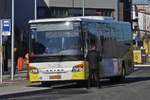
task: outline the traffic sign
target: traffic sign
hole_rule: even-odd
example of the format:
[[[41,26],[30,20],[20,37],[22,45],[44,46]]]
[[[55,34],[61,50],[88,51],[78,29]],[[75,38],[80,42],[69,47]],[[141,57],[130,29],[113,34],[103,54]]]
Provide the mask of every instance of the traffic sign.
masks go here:
[[[1,25],[2,31],[2,35],[5,36],[10,36],[11,34],[11,19],[2,19]]]

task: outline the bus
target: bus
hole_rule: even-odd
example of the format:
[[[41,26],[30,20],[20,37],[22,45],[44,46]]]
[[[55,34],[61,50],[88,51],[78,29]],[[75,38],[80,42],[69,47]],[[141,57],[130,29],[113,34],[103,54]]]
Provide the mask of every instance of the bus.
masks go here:
[[[118,21],[113,20],[111,17],[93,16],[85,16],[81,17],[77,17],[57,18],[46,19],[32,20],[29,21],[30,30],[29,39],[29,80],[32,82],[41,82],[42,84],[56,82],[72,81],[81,82],[86,82],[88,78],[88,68],[89,66],[87,58],[88,51],[91,45],[91,41],[95,40],[97,48],[100,52],[100,57],[101,55],[103,60],[99,61],[100,67],[100,78],[108,78],[112,80],[120,80],[124,79],[125,75],[129,74],[129,73],[133,72],[133,63],[132,42],[132,38],[131,27],[130,23],[126,22]]]

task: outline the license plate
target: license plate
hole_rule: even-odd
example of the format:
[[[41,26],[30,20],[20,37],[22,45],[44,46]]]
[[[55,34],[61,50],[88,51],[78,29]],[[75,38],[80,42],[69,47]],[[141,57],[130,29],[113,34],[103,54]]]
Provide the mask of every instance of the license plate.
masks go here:
[[[51,76],[48,78],[53,79],[61,79],[61,76],[59,75],[53,75],[55,76]]]

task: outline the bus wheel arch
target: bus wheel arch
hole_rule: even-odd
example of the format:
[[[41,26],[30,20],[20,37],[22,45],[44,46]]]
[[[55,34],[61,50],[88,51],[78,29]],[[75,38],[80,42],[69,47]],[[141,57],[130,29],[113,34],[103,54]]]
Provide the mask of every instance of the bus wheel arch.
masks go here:
[[[121,66],[121,71],[120,75],[116,76],[110,78],[111,81],[116,83],[117,81],[117,83],[120,82],[124,82],[125,80],[126,71],[125,66],[125,61],[123,59]]]

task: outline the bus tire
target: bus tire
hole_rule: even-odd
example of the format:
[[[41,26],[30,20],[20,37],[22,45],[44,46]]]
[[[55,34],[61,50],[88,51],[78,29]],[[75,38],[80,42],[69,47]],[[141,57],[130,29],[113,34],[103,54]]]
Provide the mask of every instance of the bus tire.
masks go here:
[[[51,83],[46,81],[42,82],[41,81],[42,86],[46,87],[51,86]]]
[[[121,75],[116,77],[116,80],[115,78],[116,82],[124,82],[125,80],[125,68],[123,66],[122,70]]]
[[[125,80],[126,72],[125,67],[122,68],[121,76],[121,80],[124,81]]]
[[[120,80],[122,83],[125,79],[126,73],[125,65],[125,62],[123,60],[122,65],[121,73]]]
[[[86,80],[82,81],[78,81],[77,84],[78,87],[81,87],[84,88],[82,87],[87,88],[88,86],[88,81]]]

